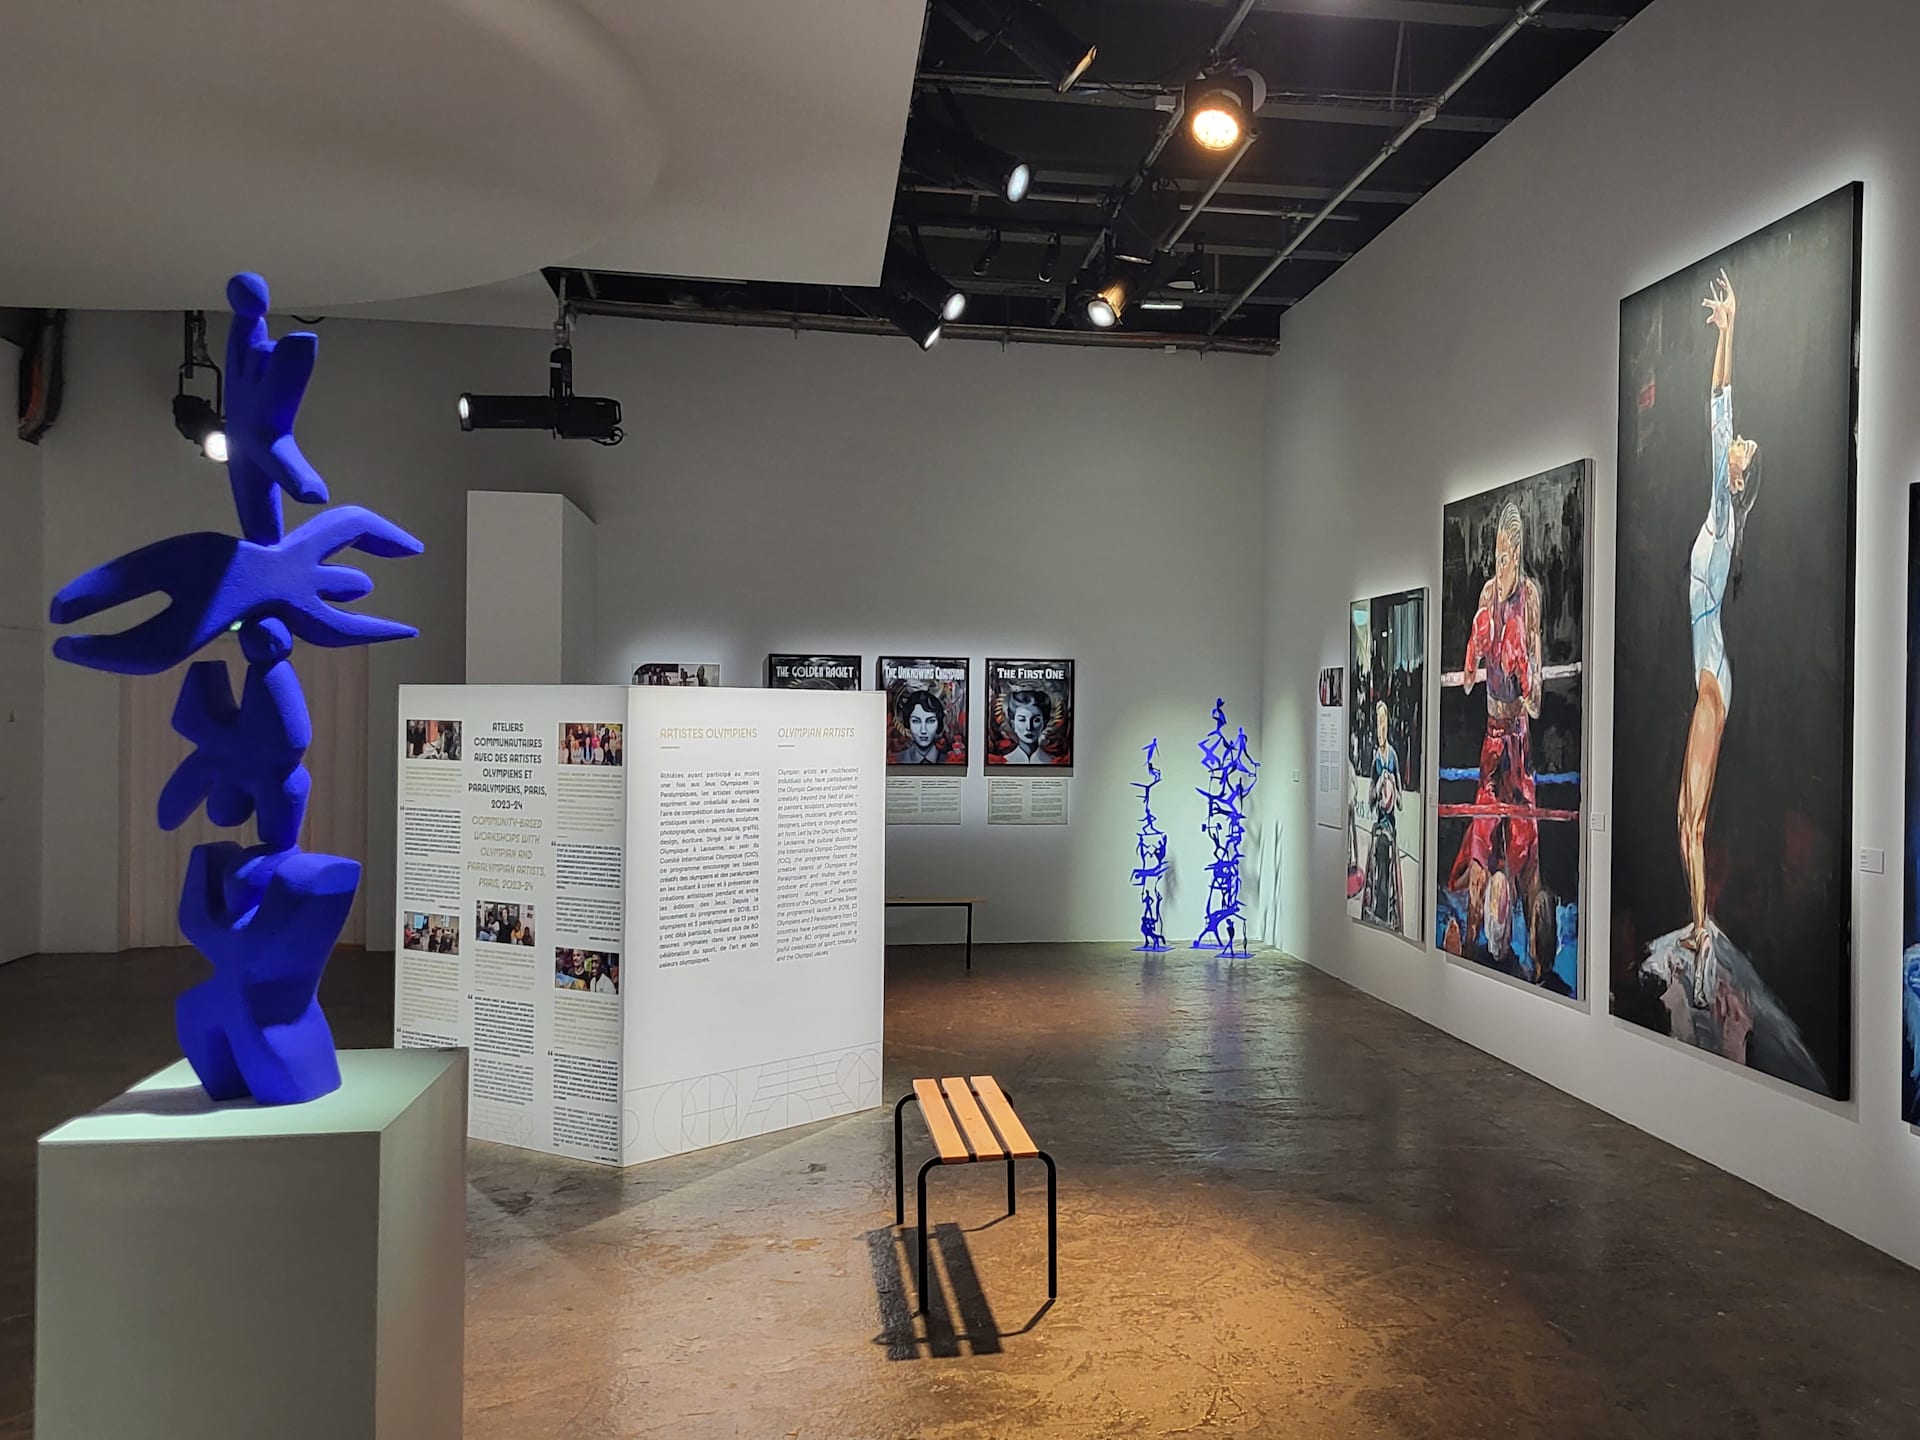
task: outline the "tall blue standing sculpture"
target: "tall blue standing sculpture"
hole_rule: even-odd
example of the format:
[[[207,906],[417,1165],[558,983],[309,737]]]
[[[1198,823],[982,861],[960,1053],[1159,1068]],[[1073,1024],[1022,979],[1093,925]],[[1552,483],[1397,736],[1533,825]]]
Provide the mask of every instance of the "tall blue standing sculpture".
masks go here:
[[[195,747],[162,788],[157,813],[162,829],[178,829],[201,805],[220,827],[256,824],[258,844],[213,843],[193,849],[179,912],[181,930],[214,967],[212,976],[178,998],[175,1021],[184,1052],[210,1097],[281,1105],[316,1099],[341,1084],[331,1032],[316,997],[321,975],[353,902],[361,867],[352,859],[305,853],[298,844],[311,783],[303,761],[313,730],[291,658],[294,639],[333,648],[415,636],[414,627],[335,607],[370,593],[372,581],[356,568],[327,562],[344,548],[386,558],[420,554],[421,542],[368,509],[343,505],[285,532],[280,491],[311,505],[327,503],[326,484],[302,454],[291,430],[314,367],[318,342],[312,333],[267,338],[268,288],[259,276],[242,273],[226,287],[232,318],[226,353],[228,474],[242,534],[193,532],[148,545],[81,575],[52,598],[50,620],[64,625],[158,592],[172,601],[162,612],[118,634],[61,636],[53,654],[71,663],[123,674],[156,674],[176,666],[228,630],[237,630],[247,670],[237,703],[225,660],[197,661],[186,672],[171,723]]]
[[[1169,948],[1162,925],[1163,897],[1160,883],[1170,868],[1167,837],[1159,828],[1151,805],[1151,792],[1162,780],[1162,773],[1154,762],[1158,742],[1156,737],[1143,747],[1149,780],[1130,783],[1141,792],[1143,817],[1136,844],[1137,864],[1132,873],[1132,882],[1140,891],[1141,906],[1140,929],[1142,941],[1135,951],[1162,952]]]
[[[1191,948],[1216,947],[1221,958],[1247,958],[1241,900],[1241,865],[1246,828],[1246,800],[1257,782],[1258,762],[1252,759],[1243,727],[1232,740],[1226,736],[1226,717],[1223,698],[1212,707],[1213,729],[1198,743],[1202,764],[1209,774],[1209,785],[1195,789],[1207,802],[1207,814],[1201,829],[1213,846],[1215,856],[1208,866],[1210,878],[1205,926]]]

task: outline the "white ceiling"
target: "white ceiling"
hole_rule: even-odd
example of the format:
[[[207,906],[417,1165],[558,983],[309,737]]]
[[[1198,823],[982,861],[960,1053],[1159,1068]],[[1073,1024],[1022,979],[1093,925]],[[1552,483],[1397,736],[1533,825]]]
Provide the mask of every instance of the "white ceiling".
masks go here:
[[[873,284],[879,275],[924,9],[914,0],[101,0],[6,0],[0,39],[0,305],[162,309],[218,305],[226,275],[243,268],[266,274],[280,311],[351,310],[454,321],[545,323],[552,308],[533,272],[546,265],[833,284]]]

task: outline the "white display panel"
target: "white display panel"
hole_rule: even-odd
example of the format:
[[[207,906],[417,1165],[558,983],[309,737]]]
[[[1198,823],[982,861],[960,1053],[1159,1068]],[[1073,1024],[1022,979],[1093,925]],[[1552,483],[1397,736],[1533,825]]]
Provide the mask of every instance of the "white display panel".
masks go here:
[[[637,688],[630,692],[628,911],[634,961],[628,973],[623,1161],[633,1163],[879,1105],[884,986],[884,697],[877,692]]]
[[[622,1165],[878,1105],[884,978],[885,710],[879,693],[614,687],[450,686],[400,689],[395,1045],[470,1047],[470,1133],[477,1138]]]
[[[470,1048],[470,1132],[474,1137],[611,1164],[619,1160],[624,849],[627,798],[623,767],[628,688],[617,686],[407,686],[400,689],[397,912],[395,924],[395,1043],[398,1047],[459,1045]]]

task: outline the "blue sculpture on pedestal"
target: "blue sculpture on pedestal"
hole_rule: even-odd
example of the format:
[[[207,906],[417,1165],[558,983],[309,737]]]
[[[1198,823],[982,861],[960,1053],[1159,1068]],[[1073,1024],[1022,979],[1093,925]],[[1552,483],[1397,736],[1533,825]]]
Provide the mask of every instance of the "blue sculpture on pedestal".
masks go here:
[[[1221,958],[1248,958],[1241,905],[1241,864],[1246,828],[1246,800],[1257,782],[1259,763],[1251,758],[1243,727],[1232,740],[1226,736],[1226,717],[1223,698],[1212,707],[1213,728],[1197,746],[1211,782],[1195,789],[1207,802],[1207,815],[1201,827],[1215,849],[1208,867],[1210,878],[1205,926],[1191,948],[1216,947]]]
[[[251,1095],[261,1104],[298,1103],[329,1093],[341,1083],[332,1035],[316,997],[321,975],[353,902],[361,867],[352,859],[305,853],[297,846],[312,782],[303,762],[313,731],[291,657],[294,639],[336,648],[415,636],[411,626],[335,607],[368,594],[373,582],[357,568],[327,562],[344,548],[386,558],[420,554],[421,543],[371,510],[346,505],[285,533],[280,491],[306,503],[325,504],[327,487],[300,450],[291,431],[315,363],[317,340],[309,333],[267,338],[268,289],[261,277],[243,273],[227,285],[232,317],[226,356],[228,473],[242,534],[195,532],[156,542],[89,571],[56,593],[49,611],[53,623],[68,624],[158,592],[172,601],[162,612],[118,634],[63,636],[53,646],[58,659],[124,674],[156,674],[181,663],[226,631],[236,630],[248,670],[236,703],[225,660],[197,661],[186,670],[172,724],[195,748],[164,785],[157,808],[161,828],[176,829],[203,805],[217,826],[256,824],[259,844],[215,843],[193,849],[179,912],[181,930],[212,964],[214,974],[177,1001],[175,1022],[184,1052],[209,1095],[218,1101]]]
[[[1141,792],[1143,818],[1136,844],[1137,864],[1132,873],[1132,883],[1140,890],[1141,906],[1140,930],[1143,942],[1136,951],[1163,952],[1169,948],[1163,930],[1161,881],[1170,869],[1167,837],[1159,828],[1151,806],[1151,791],[1161,782],[1162,772],[1154,763],[1158,743],[1156,737],[1143,747],[1149,780],[1130,783]]]

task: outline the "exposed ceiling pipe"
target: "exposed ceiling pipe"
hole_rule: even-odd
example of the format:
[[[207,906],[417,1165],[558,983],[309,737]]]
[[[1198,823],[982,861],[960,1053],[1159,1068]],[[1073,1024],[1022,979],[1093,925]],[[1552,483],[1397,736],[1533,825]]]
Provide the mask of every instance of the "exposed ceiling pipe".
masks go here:
[[[1307,222],[1213,321],[1207,334],[1214,336],[1326,219],[1428,123],[1487,62],[1536,17],[1551,0],[1526,0],[1493,39],[1399,132]]]
[[[1214,337],[1204,334],[1157,333],[946,324],[941,329],[941,339],[1071,345],[1099,348],[1177,349],[1271,355],[1278,348],[1275,341],[1243,337]],[[857,316],[799,314],[789,311],[739,310],[715,311],[685,309],[670,305],[632,302],[580,301],[572,306],[576,314],[622,318],[836,333],[893,335],[899,333],[889,321]]]
[[[1169,251],[1180,240],[1187,230],[1212,201],[1231,175],[1234,169],[1251,148],[1257,132],[1249,126],[1242,141],[1206,189],[1184,214],[1159,241],[1156,248],[1162,252]]]

